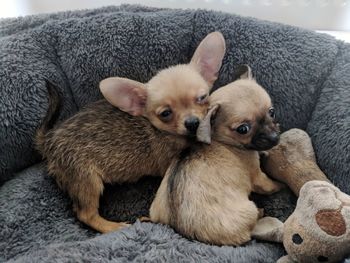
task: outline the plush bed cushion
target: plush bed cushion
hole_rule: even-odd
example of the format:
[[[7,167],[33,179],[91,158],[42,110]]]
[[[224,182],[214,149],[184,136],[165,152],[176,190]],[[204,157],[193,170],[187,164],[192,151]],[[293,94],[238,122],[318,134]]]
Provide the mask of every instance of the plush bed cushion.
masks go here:
[[[222,13],[199,10],[173,10],[149,8],[137,6],[122,6],[91,10],[0,20],[0,185],[0,242],[0,262],[11,259],[19,261],[61,261],[69,259],[95,261],[103,260],[142,261],[196,261],[272,262],[283,254],[282,246],[275,244],[252,242],[241,248],[225,247],[219,248],[184,239],[165,226],[142,223],[138,223],[123,231],[106,235],[99,235],[76,221],[70,207],[69,199],[59,191],[52,179],[48,177],[43,164],[32,166],[40,161],[40,156],[33,150],[33,136],[47,110],[47,95],[45,87],[45,78],[60,85],[60,92],[64,98],[61,119],[65,119],[88,103],[102,98],[98,88],[99,81],[108,76],[128,77],[140,81],[146,81],[162,68],[179,63],[188,62],[200,40],[208,33],[218,29],[226,37],[227,51],[216,88],[233,80],[233,70],[240,64],[250,64],[258,82],[266,88],[273,98],[282,129],[286,130],[295,127],[307,130],[312,138],[319,164],[333,182],[345,192],[350,193],[349,165],[350,161],[350,46],[329,36],[289,26]],[[108,186],[101,203],[101,211],[106,217],[116,220],[134,220],[138,216],[146,213],[160,180],[155,178],[146,178],[135,185]],[[295,198],[288,190],[270,197],[255,196],[258,205],[266,207],[266,213],[284,219],[293,211]]]

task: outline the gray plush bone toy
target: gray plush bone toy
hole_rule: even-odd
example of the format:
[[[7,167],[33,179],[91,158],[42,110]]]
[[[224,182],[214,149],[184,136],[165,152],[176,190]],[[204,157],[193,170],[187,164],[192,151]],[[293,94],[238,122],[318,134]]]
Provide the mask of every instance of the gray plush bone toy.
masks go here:
[[[268,156],[263,163],[266,172],[272,177],[288,184],[293,191],[299,196],[295,210],[284,224],[276,218],[266,217],[259,220],[253,232],[253,237],[264,240],[278,242],[283,242],[288,255],[281,258],[276,262],[282,263],[291,262],[307,263],[318,262],[340,262],[346,255],[350,254],[350,196],[342,192],[328,181],[325,176],[316,164],[315,157],[310,138],[303,130],[293,129],[282,134],[280,144],[268,152]]]

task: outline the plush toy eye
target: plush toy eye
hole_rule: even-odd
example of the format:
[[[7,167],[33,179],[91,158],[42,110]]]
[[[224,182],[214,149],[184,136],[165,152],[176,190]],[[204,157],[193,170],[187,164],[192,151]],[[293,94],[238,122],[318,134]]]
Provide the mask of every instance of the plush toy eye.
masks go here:
[[[298,245],[302,243],[303,241],[302,237],[298,234],[294,234],[292,237],[293,244],[294,243]]]
[[[206,102],[206,100],[208,96],[208,94],[204,94],[204,95],[198,97],[197,99],[197,103],[201,104],[205,102]]]
[[[275,110],[272,106],[269,110],[269,115],[273,118],[275,118]]]
[[[236,131],[240,134],[247,134],[250,130],[250,125],[248,124],[244,124],[240,125],[240,126],[236,128]]]
[[[320,262],[328,262],[328,257],[322,256],[318,256],[317,260]]]
[[[159,114],[160,118],[164,121],[169,121],[171,119],[172,115],[172,111],[169,107],[169,109],[166,109]]]

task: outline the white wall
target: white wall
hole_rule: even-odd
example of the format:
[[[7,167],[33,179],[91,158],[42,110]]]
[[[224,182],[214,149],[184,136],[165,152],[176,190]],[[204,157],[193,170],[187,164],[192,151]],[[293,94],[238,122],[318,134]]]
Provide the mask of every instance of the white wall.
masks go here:
[[[9,17],[32,14],[53,12],[67,10],[92,8],[109,5],[118,5],[122,3],[140,4],[152,6],[180,8],[202,8],[218,10],[274,21],[280,22],[312,29],[340,31],[350,31],[350,0],[146,0],[144,1],[138,0],[58,0],[0,0],[0,17]]]

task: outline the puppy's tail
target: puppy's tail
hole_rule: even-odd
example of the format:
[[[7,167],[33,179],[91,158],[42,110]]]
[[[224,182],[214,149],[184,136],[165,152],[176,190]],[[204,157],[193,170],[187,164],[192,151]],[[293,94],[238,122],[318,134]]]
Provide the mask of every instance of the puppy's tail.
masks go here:
[[[46,115],[43,120],[41,125],[38,129],[36,133],[35,140],[36,149],[43,155],[44,155],[44,150],[47,143],[47,135],[48,131],[52,129],[59,116],[61,105],[61,98],[57,90],[57,87],[52,83],[48,81],[46,81],[46,86],[49,97],[49,104],[48,109]]]

